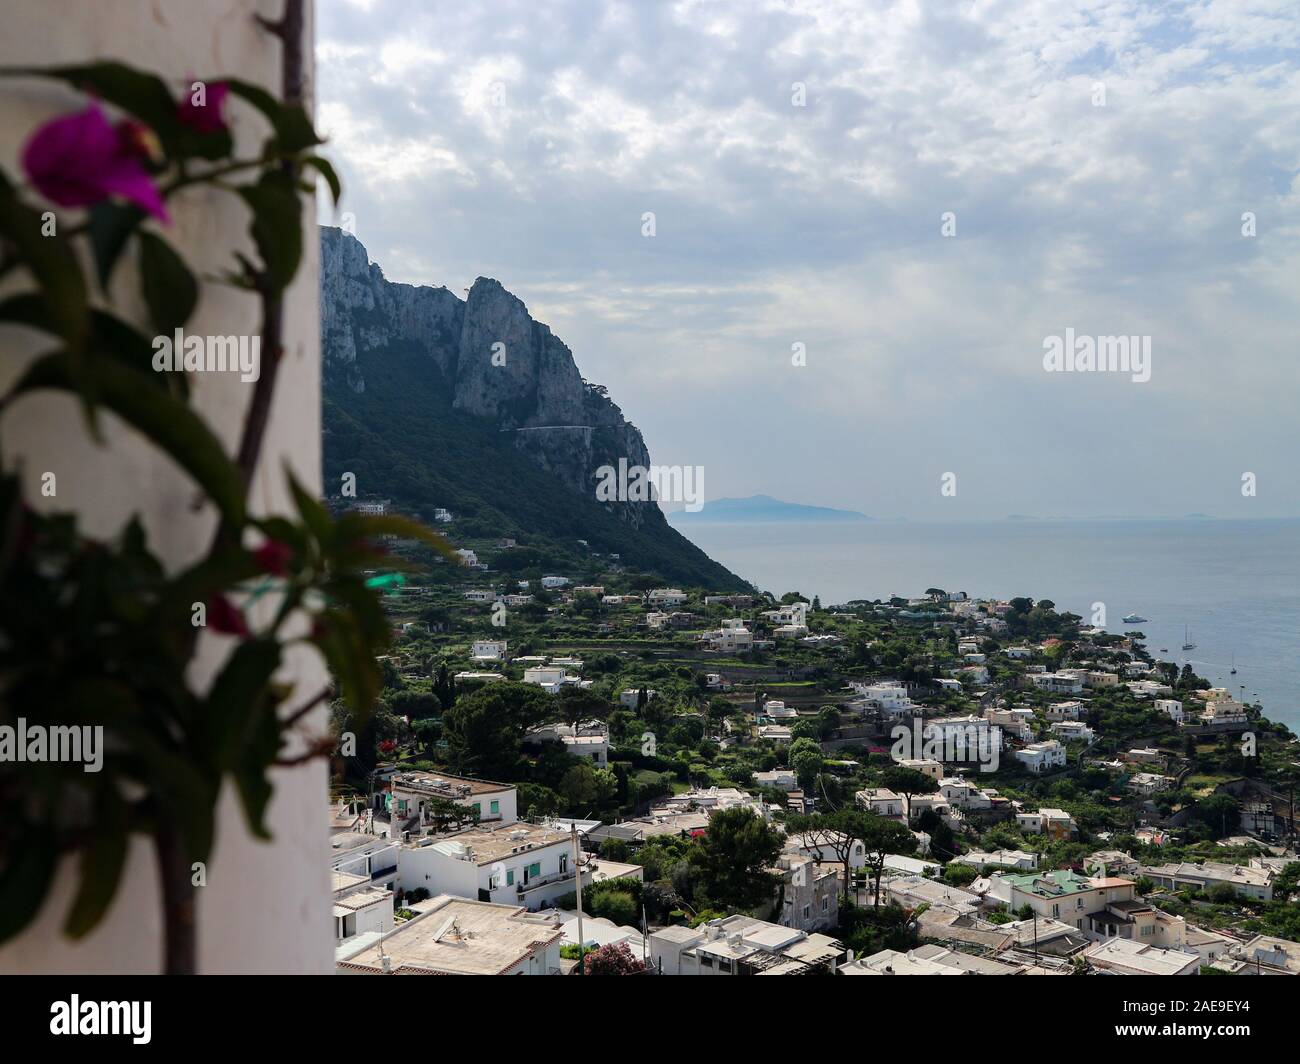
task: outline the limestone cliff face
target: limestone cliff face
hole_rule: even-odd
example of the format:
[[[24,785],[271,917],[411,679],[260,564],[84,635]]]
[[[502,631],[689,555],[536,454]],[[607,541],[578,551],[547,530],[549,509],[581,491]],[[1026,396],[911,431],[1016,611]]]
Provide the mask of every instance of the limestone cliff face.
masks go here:
[[[651,464],[642,435],[599,387],[585,383],[567,346],[544,324],[534,321],[521,301],[495,280],[478,277],[464,301],[445,288],[389,283],[356,238],[336,228],[322,228],[322,350],[326,378],[360,392],[365,388],[363,356],[381,357],[389,343],[405,342],[422,351],[447,389],[454,408],[495,422],[501,429],[513,432],[515,446],[575,491],[595,493],[595,470],[625,457],[630,466]],[[610,504],[624,520],[638,527],[649,517],[645,503]]]

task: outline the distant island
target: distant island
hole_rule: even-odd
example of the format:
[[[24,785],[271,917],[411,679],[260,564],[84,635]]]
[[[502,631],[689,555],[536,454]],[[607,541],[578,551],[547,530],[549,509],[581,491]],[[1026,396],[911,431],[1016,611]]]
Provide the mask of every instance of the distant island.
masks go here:
[[[724,498],[708,501],[698,512],[679,511],[669,515],[670,522],[685,519],[696,521],[731,522],[848,522],[870,521],[874,520],[863,513],[832,508],[785,502],[766,495],[760,494],[738,499]]]

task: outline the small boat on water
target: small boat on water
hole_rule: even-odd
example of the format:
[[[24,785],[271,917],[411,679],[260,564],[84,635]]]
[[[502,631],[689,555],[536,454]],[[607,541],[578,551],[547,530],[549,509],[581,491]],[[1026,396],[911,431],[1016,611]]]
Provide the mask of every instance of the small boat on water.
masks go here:
[[[1189,631],[1186,625],[1185,627],[1185,641],[1181,648],[1185,651],[1197,649],[1197,644],[1191,641]]]
[[[1232,675],[1237,675],[1237,670],[1235,666],[1235,652],[1233,652],[1230,673]]]
[[[1135,613],[1131,613],[1122,617],[1122,622],[1125,624],[1133,624],[1146,623],[1148,619]]]

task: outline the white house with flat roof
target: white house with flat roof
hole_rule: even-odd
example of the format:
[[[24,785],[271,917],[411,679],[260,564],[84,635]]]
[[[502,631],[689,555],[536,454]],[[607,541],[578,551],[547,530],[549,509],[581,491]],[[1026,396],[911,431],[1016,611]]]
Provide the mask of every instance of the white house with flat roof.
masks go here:
[[[1086,723],[1076,720],[1058,720],[1051,725],[1051,731],[1061,742],[1070,742],[1074,741],[1090,743],[1094,740],[1096,733]]]
[[[1081,955],[1093,968],[1116,975],[1199,975],[1202,957],[1197,953],[1160,947],[1135,940],[1120,938],[1114,938],[1091,945]]]
[[[371,879],[365,874],[332,871],[333,915],[336,948],[348,940],[360,935],[378,936],[393,929],[394,924],[394,893],[386,888],[373,886]]]
[[[1023,764],[1028,771],[1036,773],[1043,773],[1066,765],[1066,749],[1058,740],[1047,740],[1029,744],[1013,753],[1014,758]]]
[[[1180,700],[1174,699],[1156,699],[1154,702],[1154,707],[1157,711],[1165,714],[1172,720],[1176,722],[1182,722],[1184,718],[1183,704]]]
[[[514,823],[517,819],[517,789],[515,785],[428,771],[413,770],[393,773],[386,777],[391,795],[390,813],[395,802],[398,819],[404,825],[417,816],[419,830],[428,827],[432,821],[430,813],[437,801],[451,801],[474,811],[480,823]]]
[[[443,837],[420,839],[403,847],[399,855],[398,886],[407,891],[423,888],[433,893],[523,906],[532,910],[555,904],[560,897],[576,890],[573,843],[570,833],[542,825],[519,822],[511,824],[469,828]],[[590,870],[584,870],[584,886],[590,883]]]
[[[662,928],[650,935],[651,965],[666,975],[727,975],[750,974],[781,975],[833,974],[848,955],[843,943],[823,934],[805,931],[738,914],[711,921],[695,929],[677,925]]]
[[[555,921],[539,914],[530,914],[518,905],[494,904],[450,895],[435,898],[416,915],[376,940],[358,935],[356,951],[341,949],[336,971],[345,975],[560,975],[560,948],[564,934]]]
[[[1265,901],[1272,900],[1274,871],[1268,868],[1240,866],[1217,862],[1183,862],[1154,866],[1143,866],[1139,871],[1161,888],[1173,890],[1191,887],[1207,891],[1220,884],[1230,885],[1239,895]]]

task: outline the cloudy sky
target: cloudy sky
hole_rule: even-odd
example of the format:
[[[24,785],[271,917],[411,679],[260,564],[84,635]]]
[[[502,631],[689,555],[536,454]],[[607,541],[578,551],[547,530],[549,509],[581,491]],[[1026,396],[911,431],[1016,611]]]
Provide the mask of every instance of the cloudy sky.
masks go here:
[[[704,466],[708,497],[758,494],[911,519],[983,519],[1008,515],[1300,515],[1300,176],[1300,18],[1293,0],[934,2],[440,2],[319,0],[318,113],[341,169],[358,236],[391,279],[463,289],[478,275],[496,277],[569,344],[586,379],[603,384],[645,436],[656,463]],[[1150,336],[1151,381],[1136,384],[1127,373],[1046,373],[1043,340],[1071,328],[1079,335]],[[1242,473],[1257,474],[1257,496],[1242,497]],[[940,495],[945,472],[957,474],[956,497]],[[793,344],[804,344],[806,365],[792,365]],[[642,235],[645,212],[654,212],[655,235]],[[955,236],[943,235],[945,211],[955,215]]]

